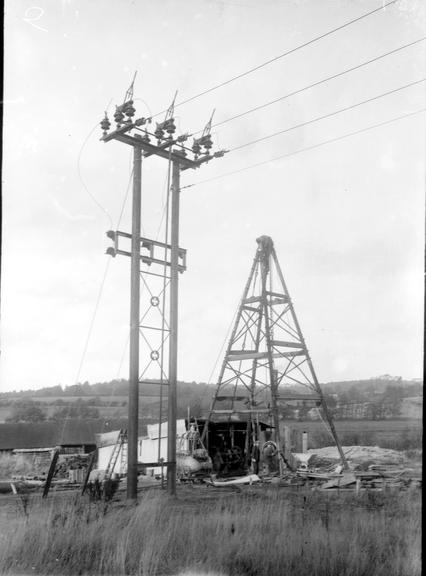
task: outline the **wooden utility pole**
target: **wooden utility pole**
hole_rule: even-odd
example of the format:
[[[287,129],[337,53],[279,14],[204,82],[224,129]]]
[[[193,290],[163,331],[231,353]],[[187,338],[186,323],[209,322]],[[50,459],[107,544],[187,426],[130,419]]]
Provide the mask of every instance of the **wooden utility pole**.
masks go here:
[[[127,473],[128,477],[127,490],[127,499],[137,499],[137,459],[138,437],[139,391],[139,342],[140,276],[140,248],[141,226],[141,175],[142,153],[140,147],[134,146],[133,151],[133,166],[134,170],[133,177],[132,216],[131,261],[131,286],[130,335],[129,387],[128,398],[128,460]]]
[[[171,236],[171,264],[170,287],[170,335],[169,358],[168,433],[168,453],[167,457],[169,464],[167,479],[167,485],[169,494],[174,495],[176,492],[176,426],[177,404],[177,354],[178,332],[178,274],[179,252],[179,222],[180,188],[180,167],[178,162],[173,162],[172,183]]]

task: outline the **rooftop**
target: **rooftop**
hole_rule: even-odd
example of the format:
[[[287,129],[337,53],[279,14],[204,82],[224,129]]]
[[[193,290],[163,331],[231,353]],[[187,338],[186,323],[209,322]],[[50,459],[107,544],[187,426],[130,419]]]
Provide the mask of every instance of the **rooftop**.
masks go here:
[[[57,422],[52,421],[36,423],[0,423],[0,450],[4,450],[53,447],[61,445],[64,446],[95,445],[95,434],[128,427],[126,419],[110,419],[106,420],[102,419],[91,420],[73,419],[68,419],[63,421]],[[139,431],[146,434],[146,425],[141,421],[139,421]]]

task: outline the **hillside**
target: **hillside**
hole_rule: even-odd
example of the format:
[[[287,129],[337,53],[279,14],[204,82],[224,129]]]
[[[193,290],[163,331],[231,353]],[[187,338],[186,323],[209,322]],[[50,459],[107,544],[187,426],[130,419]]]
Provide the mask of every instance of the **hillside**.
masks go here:
[[[386,375],[363,380],[354,380],[329,382],[322,384],[323,391],[326,393],[340,393],[347,392],[353,388],[358,390],[359,392],[369,394],[369,395],[383,393],[388,386],[397,386],[404,389],[404,395],[411,396],[422,395],[423,391],[423,381],[420,379],[414,379],[410,380],[399,377],[394,377],[387,375]]]
[[[128,381],[123,379],[91,384],[87,382],[63,388],[60,386],[15,392],[0,393],[0,422],[18,421],[60,420],[64,418],[125,418],[127,414]],[[355,419],[422,418],[423,382],[383,376],[366,380],[359,380],[324,383],[322,387],[334,415],[335,419]],[[178,382],[178,417],[185,417],[189,411],[195,415],[201,415],[209,409],[211,399],[215,392],[215,384],[190,382]],[[140,387],[140,411],[141,417],[158,419],[160,415],[160,383],[142,383]],[[291,419],[310,420],[309,406],[294,403],[284,408],[284,417]],[[167,404],[167,388],[163,386],[164,404],[162,419],[166,418]]]

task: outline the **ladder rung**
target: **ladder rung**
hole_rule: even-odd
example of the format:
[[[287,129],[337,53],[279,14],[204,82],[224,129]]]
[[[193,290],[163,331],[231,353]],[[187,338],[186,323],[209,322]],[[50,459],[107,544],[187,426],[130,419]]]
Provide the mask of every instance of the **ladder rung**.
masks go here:
[[[267,358],[269,355],[265,352],[245,351],[240,351],[230,351],[228,355],[228,361],[234,361],[254,359],[258,359]]]
[[[287,401],[293,401],[291,400],[298,401],[296,400],[304,401],[308,401],[308,400],[317,402],[322,400],[321,396],[317,395],[303,394],[298,395],[296,394],[280,394],[277,398],[278,400]]]
[[[255,312],[259,312],[259,310],[258,308],[250,307],[252,306],[242,305],[242,309],[248,311]]]
[[[242,410],[236,409],[238,410],[232,409],[224,409],[222,410],[214,410],[210,411],[210,414],[237,414],[264,413],[270,413],[272,409],[244,409],[246,410],[240,409]]]
[[[268,352],[256,352],[250,351],[241,353],[238,350],[235,355],[232,351],[228,354],[227,361],[235,361],[257,359],[268,359]],[[305,350],[296,350],[298,351],[277,352],[271,353],[272,358],[283,358],[281,357],[289,358],[306,354]]]
[[[262,298],[260,297],[262,296],[253,296],[248,298],[247,298],[243,301],[243,305],[246,304],[248,304],[256,302],[260,302]]]
[[[292,347],[295,348],[304,348],[304,344],[300,342],[292,342],[276,340],[272,340],[271,342],[272,346]]]
[[[244,401],[249,399],[248,396],[241,396],[223,395],[219,395],[214,399],[217,401],[233,400],[236,401]]]
[[[162,462],[138,462],[138,467],[155,467],[168,466],[171,464],[173,464],[173,462],[164,461]]]

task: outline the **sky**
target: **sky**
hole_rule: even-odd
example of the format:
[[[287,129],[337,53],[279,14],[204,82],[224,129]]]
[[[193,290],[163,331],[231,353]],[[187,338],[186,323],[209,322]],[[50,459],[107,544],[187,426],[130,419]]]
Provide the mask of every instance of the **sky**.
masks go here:
[[[177,102],[188,99],[382,5],[380,0],[222,0],[8,0],[5,5],[5,59],[3,157],[0,391],[104,381],[128,376],[127,344],[129,329],[130,260],[104,254],[110,243],[104,232],[116,228],[121,210],[120,230],[131,231],[131,205],[126,193],[131,173],[131,149],[117,142],[102,143],[99,124],[107,108],[111,118],[137,71],[134,89],[137,116],[149,116],[167,109],[177,89]],[[180,276],[178,378],[187,381],[216,381],[223,346],[250,270],[258,235],[271,235],[320,382],[359,379],[386,374],[416,379],[422,374],[425,147],[425,113],[414,115],[357,135],[275,161],[268,160],[425,108],[425,83],[420,83],[347,111],[235,151],[198,169],[182,172],[181,191],[180,245],[188,250],[188,270]],[[382,10],[175,109],[179,133],[201,130],[214,110],[216,123],[426,36],[425,5],[419,0],[400,0]],[[425,78],[423,41],[385,58],[213,129],[215,147],[229,149]],[[142,223],[144,236],[155,238],[159,233],[166,189],[167,163],[156,157],[143,162]],[[260,166],[223,177],[219,176],[262,162]]]

